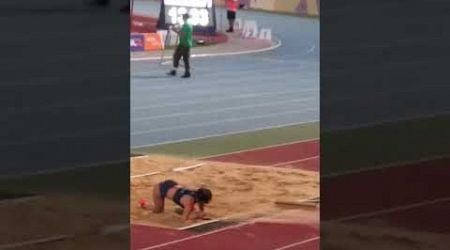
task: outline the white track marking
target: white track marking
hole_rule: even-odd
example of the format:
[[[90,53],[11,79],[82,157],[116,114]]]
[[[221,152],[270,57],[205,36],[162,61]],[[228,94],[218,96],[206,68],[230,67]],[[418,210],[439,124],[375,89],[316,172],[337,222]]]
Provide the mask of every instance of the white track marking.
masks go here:
[[[366,218],[375,216],[380,215],[392,213],[400,211],[410,210],[411,209],[428,205],[431,205],[443,202],[447,202],[450,201],[450,197],[445,197],[447,198],[442,198],[433,200],[429,200],[411,204],[393,207],[393,208],[384,209],[371,212],[362,213],[339,218],[335,219],[328,220],[326,221],[333,222],[340,222],[352,220],[357,219]]]
[[[364,95],[344,96],[340,96],[335,98],[328,99],[322,103],[325,105],[334,105],[335,102],[340,102],[359,99],[364,99],[376,97],[388,97],[386,96],[415,92],[423,92],[425,88],[426,89],[433,88],[439,87],[437,88],[443,87],[447,88],[450,86],[447,84],[440,84],[438,85],[429,85],[417,87],[414,88],[408,85],[408,89],[401,89],[389,91],[376,92],[372,92],[371,91],[370,96]]]
[[[183,171],[200,167],[204,165],[204,163],[198,163],[200,164],[196,164],[184,167],[180,167],[168,170],[169,171],[155,171],[143,174],[135,175],[130,176],[131,179],[135,178],[139,178],[143,177],[156,175],[161,174],[165,172],[179,172]]]
[[[274,148],[278,147],[287,146],[294,144],[300,143],[304,143],[316,141],[319,141],[319,138],[314,138],[312,139],[308,139],[290,142],[273,145],[266,146],[249,149],[247,149],[236,151],[225,153],[208,156],[200,158],[198,159],[201,160],[207,160],[211,158],[215,158],[217,157],[230,155],[243,153],[248,152],[257,151],[261,150]]]
[[[374,127],[380,125],[388,125],[393,123],[404,122],[415,120],[420,120],[433,118],[438,117],[442,115],[446,115],[450,114],[450,110],[448,111],[443,111],[438,114],[420,115],[412,116],[408,116],[399,118],[391,119],[386,119],[382,121],[375,122],[371,122],[348,125],[344,125],[326,129],[322,129],[323,132],[328,132],[332,133],[341,131],[358,129],[359,128],[363,128]]]
[[[214,134],[198,137],[182,139],[178,140],[174,140],[158,143],[149,144],[136,146],[132,147],[132,149],[137,150],[140,148],[144,148],[149,147],[165,145],[175,143],[179,143],[186,142],[194,140],[200,140],[231,135],[237,135],[245,133],[255,132],[255,133],[263,130],[274,129],[290,126],[307,124],[310,123],[316,123],[320,121],[318,120],[310,120],[312,121],[300,122],[287,123],[285,124],[272,126],[262,127],[251,129],[235,131],[227,133],[222,133]]]
[[[115,224],[117,225],[113,225],[107,226],[101,229],[100,234],[103,235],[108,235],[118,233],[125,230],[129,230],[130,226],[130,224]]]
[[[170,241],[156,245],[151,246],[144,248],[138,249],[141,250],[148,250],[175,244],[178,243],[190,240],[195,239],[209,235],[217,233],[228,230],[237,228],[250,224],[254,223],[252,222],[246,222],[248,223],[243,223],[236,225],[231,226],[215,230],[200,234],[198,234],[184,238],[176,240]]]
[[[131,179],[135,178],[139,178],[149,176],[160,174],[163,172],[160,171],[153,171],[155,172],[145,173],[147,174],[142,174],[130,176]]]
[[[291,164],[296,163],[307,161],[314,159],[320,158],[320,156],[318,155],[310,157],[309,157],[297,160],[290,161],[286,162],[277,163],[273,165],[271,165],[277,167]]]
[[[158,119],[165,118],[177,117],[194,115],[207,114],[222,112],[229,111],[245,109],[250,108],[254,108],[270,106],[282,104],[299,103],[305,103],[310,102],[310,101],[315,98],[306,99],[308,98],[304,98],[300,99],[295,99],[273,102],[267,102],[259,104],[247,105],[238,106],[234,107],[221,108],[217,109],[201,111],[195,111],[187,112],[173,113],[162,115],[157,115],[149,117],[138,118],[134,118],[133,121],[145,121]]]
[[[173,169],[172,170],[172,171],[177,172],[179,172],[192,169],[200,167],[204,165],[204,163],[199,163],[201,164],[197,164],[190,166],[184,167],[180,167]]]
[[[405,165],[416,164],[420,164],[435,160],[444,159],[449,158],[450,156],[449,154],[443,154],[445,155],[441,155],[430,157],[428,157],[416,160],[404,161],[396,162],[372,167],[362,168],[357,169],[353,170],[326,174],[321,175],[321,178],[331,178],[350,175],[380,170],[389,168],[404,167]]]
[[[278,248],[274,249],[275,250],[283,250],[288,249],[292,247],[299,246],[310,242],[315,241],[320,239],[320,237],[313,237],[315,238],[311,238],[306,240],[301,241],[288,245]]]
[[[5,175],[0,176],[0,180],[5,179],[11,179],[24,177],[33,176],[44,175],[61,173],[69,171],[84,169],[96,167],[100,167],[102,166],[116,164],[123,164],[128,162],[128,160],[119,160],[115,161],[106,161],[97,163],[89,164],[82,164],[69,167],[54,169],[50,169],[38,171],[30,173],[21,173],[17,174]]]
[[[276,40],[275,44],[274,44],[267,48],[251,50],[241,51],[229,52],[215,53],[211,53],[195,54],[191,55],[191,58],[206,58],[210,57],[227,56],[244,55],[249,54],[260,53],[270,51],[278,48],[283,45],[282,44],[281,40]],[[150,57],[143,57],[133,58],[129,59],[133,62],[142,61],[152,61],[161,60],[161,56],[152,56]],[[167,56],[169,57],[165,57],[162,59],[169,59],[173,56]]]
[[[248,120],[251,120],[264,118],[275,117],[281,115],[296,114],[300,114],[313,111],[317,111],[319,108],[309,108],[311,109],[295,110],[291,111],[281,112],[270,114],[260,115],[248,117],[234,118],[230,118],[221,120],[205,122],[198,123],[194,124],[174,126],[172,127],[167,127],[150,130],[135,132],[131,133],[132,136],[149,134],[162,132],[190,128],[196,128],[205,126],[236,122]]]
[[[32,201],[41,199],[45,196],[38,195],[33,196],[18,198],[13,198],[0,201],[0,205],[6,204],[4,205],[11,204],[15,204],[19,203]]]
[[[162,104],[148,105],[144,106],[140,106],[132,108],[132,111],[154,109],[158,109],[168,107],[174,107],[178,106],[194,104],[217,103],[223,101],[239,99],[245,98],[246,99],[250,98],[269,97],[281,95],[294,94],[299,94],[307,92],[314,92],[320,90],[315,88],[310,90],[304,90],[297,92],[290,91],[270,92],[266,92],[262,94],[255,93],[237,94],[239,95],[227,96],[218,97],[211,99],[204,99],[196,98],[196,100],[184,102],[173,102]]]
[[[71,236],[65,235],[60,235],[56,236],[49,237],[33,240],[24,241],[12,243],[4,244],[0,245],[0,249],[13,249],[21,247],[31,246],[39,244],[49,243],[57,241],[65,240],[66,239],[71,238]]]

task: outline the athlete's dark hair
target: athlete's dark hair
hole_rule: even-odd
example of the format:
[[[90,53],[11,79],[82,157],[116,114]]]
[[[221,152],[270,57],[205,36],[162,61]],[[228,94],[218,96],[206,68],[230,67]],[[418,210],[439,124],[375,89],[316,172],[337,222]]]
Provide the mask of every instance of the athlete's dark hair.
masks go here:
[[[212,197],[212,193],[209,189],[205,188],[199,188],[196,192],[198,201],[206,203],[209,203],[211,201]]]

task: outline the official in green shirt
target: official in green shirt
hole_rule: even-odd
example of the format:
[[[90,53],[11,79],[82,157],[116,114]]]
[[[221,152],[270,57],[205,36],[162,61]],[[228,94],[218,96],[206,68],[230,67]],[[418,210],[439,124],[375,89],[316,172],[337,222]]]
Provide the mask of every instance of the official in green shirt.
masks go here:
[[[176,49],[173,56],[173,69],[169,73],[169,75],[175,76],[181,58],[182,56],[185,68],[185,72],[182,78],[188,78],[191,76],[190,71],[190,61],[189,63],[190,55],[190,50],[193,44],[193,29],[192,25],[188,23],[189,15],[184,13],[183,18],[184,23],[180,29],[173,28],[173,30],[178,33],[179,37],[179,44]]]

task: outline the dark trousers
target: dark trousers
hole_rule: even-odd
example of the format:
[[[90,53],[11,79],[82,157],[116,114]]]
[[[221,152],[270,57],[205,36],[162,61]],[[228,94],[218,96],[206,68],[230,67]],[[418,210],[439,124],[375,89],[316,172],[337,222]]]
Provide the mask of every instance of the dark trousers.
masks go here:
[[[173,58],[173,66],[176,68],[178,68],[181,57],[183,57],[183,60],[185,68],[185,73],[190,73],[190,66],[189,62],[190,54],[190,47],[178,46],[175,51]]]

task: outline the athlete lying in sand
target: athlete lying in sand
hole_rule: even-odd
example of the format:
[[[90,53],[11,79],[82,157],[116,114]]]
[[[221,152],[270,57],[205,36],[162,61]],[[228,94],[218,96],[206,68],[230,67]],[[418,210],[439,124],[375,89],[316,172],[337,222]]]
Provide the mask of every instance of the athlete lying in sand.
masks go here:
[[[191,190],[184,187],[180,185],[176,182],[172,180],[166,180],[158,184],[154,185],[153,192],[153,207],[149,208],[155,213],[162,213],[164,210],[164,206],[165,198],[167,198],[175,202],[175,203],[183,208],[182,216],[185,221],[199,219],[208,219],[204,210],[204,205],[210,202],[212,198],[212,194],[210,190],[206,188],[199,188],[195,190]],[[148,208],[145,200],[141,200],[140,204],[142,208]],[[196,204],[198,206],[198,210],[194,208]]]

